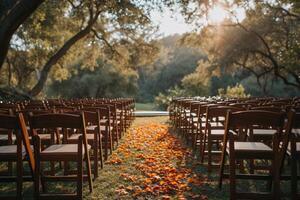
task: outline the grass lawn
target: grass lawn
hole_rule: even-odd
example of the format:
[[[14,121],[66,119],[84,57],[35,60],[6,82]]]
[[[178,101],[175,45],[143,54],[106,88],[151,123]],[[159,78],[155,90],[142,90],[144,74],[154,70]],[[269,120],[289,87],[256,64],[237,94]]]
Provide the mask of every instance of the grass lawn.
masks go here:
[[[157,110],[154,103],[135,103],[136,109],[136,110],[143,111],[153,111]]]

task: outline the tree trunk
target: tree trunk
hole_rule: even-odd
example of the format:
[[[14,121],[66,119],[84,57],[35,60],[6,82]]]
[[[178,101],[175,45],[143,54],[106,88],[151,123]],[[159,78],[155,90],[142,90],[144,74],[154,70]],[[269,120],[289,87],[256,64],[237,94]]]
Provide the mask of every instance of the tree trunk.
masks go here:
[[[7,61],[8,73],[8,86],[10,87],[11,86],[12,72],[12,68],[9,58],[8,60],[8,56],[6,60]]]
[[[76,34],[71,38],[54,54],[47,62],[44,66],[41,72],[39,80],[29,93],[32,96],[37,96],[42,90],[45,84],[49,73],[52,67],[57,63],[60,58],[64,56],[69,49],[78,41],[87,35],[88,35],[91,30],[93,24],[89,24],[87,27]]]
[[[0,70],[2,67],[4,62],[9,48],[10,43],[10,39],[11,41],[13,35],[20,25],[32,14],[43,1],[44,0],[1,0],[0,5],[0,40]]]

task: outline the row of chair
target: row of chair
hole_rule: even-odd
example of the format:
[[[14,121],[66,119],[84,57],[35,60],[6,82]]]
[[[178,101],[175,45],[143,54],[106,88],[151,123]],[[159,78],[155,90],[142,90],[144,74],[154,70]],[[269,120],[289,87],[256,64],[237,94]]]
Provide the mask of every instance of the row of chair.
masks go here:
[[[170,112],[170,119],[174,126],[185,140],[190,143],[195,150],[199,149],[199,153],[202,164],[207,166],[208,172],[212,171],[215,166],[219,171],[219,185],[221,189],[223,178],[229,178],[230,182],[230,195],[231,199],[254,199],[259,198],[280,199],[281,195],[280,188],[280,179],[291,179],[291,194],[294,199],[298,199],[297,188],[297,180],[300,178],[297,175],[297,160],[299,163],[300,147],[300,142],[299,138],[300,128],[300,117],[299,98],[287,99],[265,98],[231,99],[211,101],[187,98],[174,98],[169,108]],[[266,180],[269,192],[237,192],[237,179],[243,179]],[[289,175],[283,174],[283,169],[287,168],[285,164],[285,160],[291,160]],[[228,164],[229,173],[224,173],[224,169]]]
[[[133,121],[134,99],[77,99],[71,100],[53,99],[49,100],[24,102],[12,102],[0,103],[0,131],[1,135],[0,154],[0,161],[4,162],[8,162],[8,172],[0,177],[0,182],[9,181],[17,182],[17,200],[22,198],[23,181],[34,181],[34,196],[36,199],[45,198],[59,198],[82,199],[83,180],[88,181],[90,193],[93,189],[92,173],[95,180],[98,176],[99,161],[101,169],[103,166],[103,156],[105,160],[117,146],[119,141]],[[52,182],[54,181],[72,181],[77,183],[75,194],[59,194],[47,191],[47,182]],[[29,162],[29,173],[24,173],[24,163]],[[16,171],[13,170],[12,163],[16,163]]]

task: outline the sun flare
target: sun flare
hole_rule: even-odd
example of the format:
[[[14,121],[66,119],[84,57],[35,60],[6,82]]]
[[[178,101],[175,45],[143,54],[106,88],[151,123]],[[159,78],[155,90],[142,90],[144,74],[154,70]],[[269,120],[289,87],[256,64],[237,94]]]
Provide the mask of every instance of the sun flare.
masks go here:
[[[214,23],[218,23],[216,24],[223,22],[221,21],[225,21],[223,20],[228,17],[228,13],[223,6],[219,5],[217,5],[213,7],[208,13],[208,22]]]

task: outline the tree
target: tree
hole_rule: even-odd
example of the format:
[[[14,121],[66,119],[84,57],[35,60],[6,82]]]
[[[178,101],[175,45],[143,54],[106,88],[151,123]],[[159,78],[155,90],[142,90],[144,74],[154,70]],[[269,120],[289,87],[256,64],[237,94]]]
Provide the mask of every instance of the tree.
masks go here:
[[[2,0],[0,3],[0,22],[1,26],[0,31],[0,70],[6,58],[6,57],[12,37],[15,32],[24,21],[37,9],[40,4],[42,4],[43,0]]]
[[[212,58],[211,61],[216,66],[224,71],[231,72],[238,68],[242,68],[249,71],[256,77],[257,83],[261,88],[264,94],[269,93],[266,90],[268,81],[264,81],[270,77],[270,75],[279,79],[284,83],[300,90],[300,62],[299,58],[300,52],[300,15],[299,2],[295,1],[289,1],[285,0],[272,2],[268,1],[254,1],[254,7],[241,1],[236,1],[235,3],[245,8],[247,14],[245,19],[241,22],[232,19],[223,22],[223,24],[216,26],[209,25],[202,29],[200,35],[190,35],[186,37],[186,41],[191,43],[197,38],[197,44],[203,46],[207,53]]]
[[[209,89],[210,80],[213,74],[212,73],[209,69],[211,65],[208,61],[201,60],[198,62],[198,66],[194,72],[183,77],[182,82],[183,89],[184,89],[186,94],[190,96],[203,96],[208,95]]]
[[[125,0],[120,1],[76,0],[68,0],[64,1],[54,1],[58,6],[56,7],[65,11],[63,15],[51,15],[55,17],[59,17],[63,20],[68,17],[80,23],[76,30],[72,25],[72,32],[68,26],[66,30],[74,33],[67,38],[63,37],[64,41],[58,48],[55,44],[53,50],[47,55],[47,59],[41,65],[33,70],[37,73],[38,80],[31,89],[27,91],[30,95],[35,96],[41,92],[47,80],[52,68],[59,64],[59,60],[79,41],[85,38],[92,39],[86,42],[89,44],[94,42],[92,38],[96,38],[100,40],[110,48],[112,52],[117,52],[113,49],[112,40],[116,40],[116,36],[124,36],[128,40],[133,40],[136,35],[143,35],[141,27],[145,27],[150,23],[149,16],[151,10],[156,9],[160,9],[164,6],[171,8],[178,5],[182,12],[189,15],[191,5],[199,7],[201,14],[216,1],[212,0],[200,1],[195,0],[189,1],[181,0],[179,1],[165,0],[161,2],[154,1],[144,1],[140,2]],[[5,58],[7,63],[9,74],[8,82],[11,86],[11,68],[13,59],[7,58],[8,47],[13,35],[19,27],[27,31],[31,28],[25,20],[29,21],[33,19],[32,15],[39,6],[51,5],[52,1],[39,1],[17,0],[7,1],[6,0],[0,3],[1,31],[0,38],[0,69],[2,69]],[[69,3],[68,7],[62,6],[61,8],[59,5]],[[25,55],[31,55],[31,53],[25,53]],[[28,19],[30,15],[32,19]],[[39,31],[43,32],[43,28]],[[133,60],[131,56],[131,64]],[[30,24],[34,26],[37,24]],[[112,27],[114,30],[110,30]],[[32,66],[28,68],[34,68]]]
[[[26,19],[33,14],[36,9],[43,3],[46,1],[42,0],[2,0],[0,3],[0,22],[1,26],[0,33],[0,69],[2,68],[4,62],[9,48],[9,44],[11,40],[13,35],[20,25],[23,24]],[[201,14],[211,6],[215,0],[211,0],[201,1],[193,0],[189,1],[181,0],[176,2],[179,4],[182,12],[186,14],[186,16],[190,16],[191,13],[190,6],[191,5],[198,7],[199,9],[197,13]],[[160,9],[164,5],[168,7],[176,5],[175,1],[166,0],[159,2],[153,0],[151,1],[147,1],[136,3],[137,7],[148,11],[155,9]],[[66,0],[76,7],[82,7],[80,5],[84,5],[81,1],[71,0]],[[124,9],[128,5],[133,4],[132,2],[128,1],[119,1],[118,6],[124,6]],[[101,2],[105,4],[110,3],[109,1],[98,1],[100,5]],[[115,2],[110,5],[116,6]],[[125,14],[126,12],[126,8],[122,13]],[[87,2],[92,2],[90,1],[84,1]],[[127,18],[128,16],[124,17]]]
[[[127,97],[135,95],[137,90],[137,82],[138,76],[136,72],[132,69],[120,70],[121,66],[116,66],[103,63],[104,62],[99,62],[97,67],[93,70],[89,69],[80,69],[80,66],[75,67],[77,70],[76,74],[72,74],[69,79],[61,80],[56,80],[48,87],[46,92],[46,96],[53,98],[61,97],[68,98],[93,97],[95,98],[104,97],[112,98],[119,97]],[[69,88],[77,88],[76,90],[72,90]]]
[[[94,51],[99,53],[106,54],[106,59],[111,62],[116,60],[125,67],[135,64],[135,67],[138,62],[148,62],[142,58],[134,60],[132,55],[134,50],[136,54],[148,52],[149,59],[153,48],[146,43],[147,37],[144,37],[145,33],[150,24],[150,22],[145,13],[146,11],[141,8],[136,4],[124,1],[90,1],[50,1],[45,3],[21,26],[16,35],[16,39],[12,47],[12,51],[19,52],[26,51],[27,58],[33,61],[31,66],[27,67],[38,71],[38,80],[31,88],[27,90],[30,95],[35,96],[41,92],[47,80],[52,68],[58,65],[65,68],[69,59],[64,56],[72,56],[66,54],[71,50],[73,54],[73,58],[85,49],[90,49],[95,46]],[[131,53],[125,49],[131,44]],[[80,43],[81,47],[77,46],[78,49],[71,48]],[[15,59],[8,59],[7,66],[9,61],[13,62]],[[86,58],[89,63],[91,58]],[[18,68],[17,64],[11,64]],[[133,48],[134,45],[139,48]],[[60,59],[64,57],[63,61]]]
[[[195,70],[197,66],[198,60],[203,59],[204,57],[200,49],[195,48],[191,48],[180,44],[179,41],[182,36],[178,35],[173,35],[160,39],[157,43],[160,47],[159,53],[152,63],[144,66],[138,69],[139,75],[139,85],[140,89],[139,91],[138,100],[142,102],[149,102],[153,101],[155,96],[156,96],[160,93],[166,93],[168,89],[172,88],[175,85],[181,85],[181,81],[184,76],[191,73]]]

